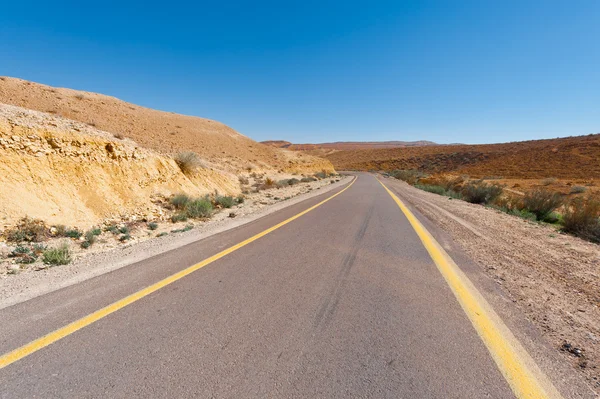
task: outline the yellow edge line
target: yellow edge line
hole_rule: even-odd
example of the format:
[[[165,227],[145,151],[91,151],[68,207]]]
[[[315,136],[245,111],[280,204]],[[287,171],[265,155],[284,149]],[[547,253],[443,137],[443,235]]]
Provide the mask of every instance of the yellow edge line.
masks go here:
[[[490,353],[497,366],[509,384],[517,398],[561,398],[560,394],[540,369],[508,328],[467,277],[459,268],[441,246],[400,199],[381,182],[377,179],[403,212],[446,281]]]
[[[126,297],[88,315],[27,344],[5,354],[0,357],[0,369],[5,367],[53,343],[101,319],[137,301],[162,288],[245,246],[276,230],[302,216],[320,206],[344,192],[357,180],[356,176],[351,183],[342,190],[311,207],[263,231],[198,263],[187,268],[137,292]]]

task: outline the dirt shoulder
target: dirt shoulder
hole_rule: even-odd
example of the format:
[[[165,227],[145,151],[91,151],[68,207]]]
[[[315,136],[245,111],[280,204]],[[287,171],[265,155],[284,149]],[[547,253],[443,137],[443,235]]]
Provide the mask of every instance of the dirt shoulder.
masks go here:
[[[385,182],[400,193],[403,199],[451,237],[471,259],[477,263],[483,272],[496,282],[499,288],[538,329],[556,351],[563,362],[568,362],[579,374],[583,375],[596,394],[600,393],[600,246],[561,233],[553,226],[528,221],[492,209],[420,190],[396,179],[388,178]]]
[[[47,268],[39,261],[26,267],[16,264],[9,258],[0,259],[0,309],[88,279],[180,247],[187,244],[250,222],[289,206],[337,188],[350,182],[352,176],[342,176],[305,183],[247,194],[244,202],[229,209],[224,209],[217,213],[209,220],[203,221],[174,223],[168,222],[160,223],[155,230],[149,230],[144,223],[130,230],[131,239],[124,243],[108,232],[101,234],[97,243],[87,250],[81,249],[79,240],[62,238],[60,242],[67,243],[74,253],[74,260],[71,264]],[[0,253],[6,254],[15,249],[0,241]],[[44,243],[49,246],[57,246],[58,242]]]

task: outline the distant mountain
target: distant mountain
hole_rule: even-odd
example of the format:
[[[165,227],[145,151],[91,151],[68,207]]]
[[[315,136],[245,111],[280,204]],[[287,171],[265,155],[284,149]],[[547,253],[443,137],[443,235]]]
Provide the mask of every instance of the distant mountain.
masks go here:
[[[420,141],[392,141],[370,142],[338,142],[307,144],[294,144],[290,142],[281,140],[272,140],[270,141],[263,141],[262,143],[273,147],[304,151],[309,150],[320,150],[339,151],[348,150],[371,149],[384,149],[391,148],[414,147],[430,146],[439,144],[429,141],[422,140]]]

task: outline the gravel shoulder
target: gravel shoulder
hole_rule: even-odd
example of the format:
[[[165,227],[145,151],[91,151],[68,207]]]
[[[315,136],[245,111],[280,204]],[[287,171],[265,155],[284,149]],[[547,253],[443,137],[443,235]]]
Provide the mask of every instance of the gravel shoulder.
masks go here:
[[[128,244],[123,244],[114,239],[94,246],[93,250],[81,251],[76,242],[68,242],[72,249],[78,251],[73,262],[69,265],[40,269],[33,266],[16,274],[0,273],[0,309],[19,303],[129,265],[202,239],[240,226],[287,207],[345,185],[351,181],[352,176],[342,176],[338,182],[328,179],[277,189],[267,190],[247,195],[245,202],[230,209],[224,209],[209,220],[197,223],[188,231],[180,231],[190,223],[165,224],[151,233],[142,229],[136,234],[132,233],[133,238]],[[163,232],[168,234],[159,237]]]
[[[384,182],[400,193],[402,198],[451,238],[479,267],[482,272],[494,281],[500,291],[537,329],[551,347],[560,361],[567,364],[585,379],[597,396],[600,392],[600,246],[559,232],[554,226],[527,221],[495,210],[423,191],[395,179],[387,178]]]

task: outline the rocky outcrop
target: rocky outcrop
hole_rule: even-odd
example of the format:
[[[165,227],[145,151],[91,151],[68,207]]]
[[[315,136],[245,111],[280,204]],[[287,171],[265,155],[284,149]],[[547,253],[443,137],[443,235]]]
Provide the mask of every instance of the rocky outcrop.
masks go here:
[[[111,134],[81,123],[39,112],[7,105],[0,105],[0,223],[7,227],[23,216],[43,219],[49,223],[82,226],[91,225],[105,218],[128,217],[133,214],[143,217],[152,217],[160,213],[160,207],[154,204],[153,199],[181,192],[193,195],[202,195],[216,191],[228,194],[237,194],[240,190],[237,176],[218,169],[209,163],[191,176],[185,175],[171,158],[137,146],[134,141],[117,139]]]

